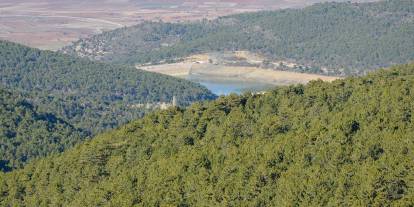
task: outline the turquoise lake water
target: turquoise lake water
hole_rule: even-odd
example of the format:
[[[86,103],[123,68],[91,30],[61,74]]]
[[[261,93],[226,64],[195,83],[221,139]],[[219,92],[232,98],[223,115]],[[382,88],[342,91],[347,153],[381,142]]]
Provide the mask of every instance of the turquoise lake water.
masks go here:
[[[197,82],[204,86],[217,95],[228,95],[232,93],[240,94],[247,91],[254,92],[256,92],[270,89],[275,87],[267,84],[241,81],[223,81],[201,80],[193,80],[191,81]]]

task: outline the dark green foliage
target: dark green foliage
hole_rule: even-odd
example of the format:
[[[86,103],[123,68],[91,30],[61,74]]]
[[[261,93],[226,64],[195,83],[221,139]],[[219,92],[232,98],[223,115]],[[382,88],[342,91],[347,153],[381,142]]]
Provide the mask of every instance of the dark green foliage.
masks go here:
[[[314,81],[305,86],[280,87],[263,95],[246,94],[241,96],[232,95],[210,102],[194,104],[186,109],[175,108],[150,114],[141,119],[113,131],[101,135],[58,156],[52,156],[29,164],[24,169],[0,175],[0,205],[5,206],[412,206],[414,202],[414,126],[411,114],[414,109],[414,63],[379,71],[364,77],[339,80],[330,83]]]
[[[202,21],[194,23],[145,23],[104,33],[90,38],[78,41],[72,46],[63,49],[63,52],[111,62],[132,64],[153,62],[176,61],[191,54],[212,51],[247,50],[262,54],[271,59],[286,59],[295,61],[299,63],[312,66],[311,68],[296,68],[297,71],[340,75],[363,74],[370,70],[398,63],[407,63],[414,59],[414,19],[414,0],[388,0],[374,3],[329,3],[319,4],[303,9],[292,9],[242,14],[224,17],[211,21]],[[321,70],[322,67],[328,67],[328,71]]]
[[[75,58],[52,52],[33,49],[9,42],[0,41],[0,84],[8,88],[20,90],[32,94],[33,102],[41,108],[56,114],[75,126],[94,133],[106,129],[110,129],[128,121],[140,117],[147,109],[135,107],[133,105],[150,103],[155,104],[159,102],[171,102],[172,97],[176,95],[180,105],[187,105],[191,102],[215,98],[215,96],[205,88],[199,85],[188,81],[142,71],[131,67],[96,63],[85,59]]]
[[[87,134],[65,122],[54,115],[49,113],[39,112],[37,107],[31,104],[29,98],[22,94],[9,92],[0,88],[0,171],[7,171],[18,168],[31,159],[39,157],[43,157],[52,153],[62,152],[63,150],[72,146],[82,141],[87,135]]]
[[[150,103],[155,105],[159,102],[170,102],[174,94],[182,105],[187,105],[194,101],[212,99],[216,97],[205,88],[195,83],[166,76],[141,71],[131,67],[110,65],[101,63],[96,63],[85,59],[75,58],[52,52],[33,49],[9,42],[0,41],[0,134],[0,171],[7,171],[20,167],[29,160],[62,151],[85,139],[88,135],[110,129],[137,118],[150,110],[142,107],[136,107],[136,104]],[[3,88],[12,90],[15,95],[3,90]]]

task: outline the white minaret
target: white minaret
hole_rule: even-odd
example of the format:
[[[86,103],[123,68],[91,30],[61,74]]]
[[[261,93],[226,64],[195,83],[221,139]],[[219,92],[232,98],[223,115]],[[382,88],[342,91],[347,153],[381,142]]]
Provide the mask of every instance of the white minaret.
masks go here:
[[[173,96],[172,102],[172,106],[175,107],[177,106],[177,100],[176,96]]]

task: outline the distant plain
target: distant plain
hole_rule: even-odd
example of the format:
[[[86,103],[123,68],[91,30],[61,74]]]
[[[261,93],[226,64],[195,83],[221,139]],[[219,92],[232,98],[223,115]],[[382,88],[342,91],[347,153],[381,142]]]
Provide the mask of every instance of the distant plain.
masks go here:
[[[152,1],[146,0],[108,0],[106,1],[94,0],[83,1],[79,0],[68,0],[64,1],[50,0],[2,0],[0,3],[0,39],[21,43],[25,45],[42,49],[56,50],[78,39],[101,33],[101,32],[125,26],[130,26],[145,21],[166,21],[170,22],[191,21],[197,20],[205,18],[210,19],[225,15],[244,12],[251,12],[261,10],[273,10],[283,8],[288,8],[303,7],[316,2],[320,2],[325,0],[314,0],[310,1],[298,0],[278,0],[274,1],[270,0],[230,0],[220,1],[216,0],[204,1],[194,0],[190,1],[176,0],[171,1],[161,0]]]

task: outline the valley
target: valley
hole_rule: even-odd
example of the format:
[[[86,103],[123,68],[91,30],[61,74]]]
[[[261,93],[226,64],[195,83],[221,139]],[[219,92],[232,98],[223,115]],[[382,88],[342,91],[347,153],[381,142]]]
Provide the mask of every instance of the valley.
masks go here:
[[[218,95],[227,95],[232,92],[241,93],[248,90],[257,91],[267,90],[276,86],[296,84],[305,84],[310,81],[319,79],[325,81],[332,81],[341,77],[296,72],[288,71],[300,67],[306,68],[307,66],[297,64],[292,62],[282,61],[271,62],[262,56],[246,51],[234,51],[236,52],[212,53],[207,53],[190,56],[182,59],[175,63],[160,64],[154,65],[136,65],[136,68],[181,78],[200,83]]]
[[[147,22],[129,27],[121,28],[79,40],[59,51],[63,53],[110,63],[134,65],[149,65],[182,62],[185,58],[200,54],[217,53],[222,56],[226,56],[226,52],[248,51],[254,54],[259,54],[266,59],[256,61],[246,62],[242,66],[256,66],[293,72],[309,73],[333,76],[345,76],[364,75],[371,71],[397,64],[403,64],[408,63],[414,59],[414,43],[412,39],[414,32],[413,4],[411,0],[402,0],[361,4],[357,3],[334,3],[317,4],[301,9],[292,9],[254,12],[225,16],[212,20],[207,20],[192,22]],[[247,59],[255,59],[254,56]],[[227,61],[231,66],[231,60]]]
[[[414,207],[414,35],[414,0],[351,1],[295,0],[0,0],[0,207],[53,206],[107,207],[166,206],[186,207],[199,206],[340,206],[365,206],[374,207],[391,206]]]

